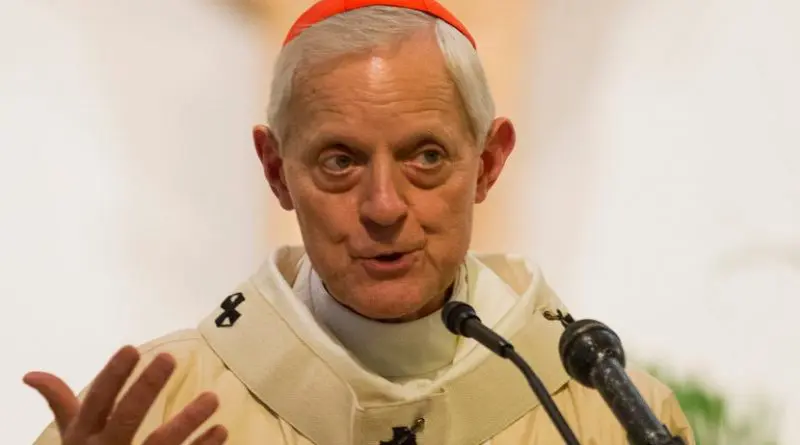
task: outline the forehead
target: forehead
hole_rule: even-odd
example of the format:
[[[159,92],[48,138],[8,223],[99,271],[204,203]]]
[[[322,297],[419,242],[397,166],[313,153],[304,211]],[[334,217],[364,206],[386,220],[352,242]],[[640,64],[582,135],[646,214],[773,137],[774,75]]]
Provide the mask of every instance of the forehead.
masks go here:
[[[360,136],[368,136],[371,131],[387,137],[397,134],[399,138],[410,132],[436,132],[453,137],[469,130],[461,99],[446,69],[444,59],[436,43],[429,39],[413,38],[390,48],[384,48],[365,54],[344,57],[314,67],[298,76],[291,111],[295,123],[293,131],[306,140],[325,134],[358,132]]]

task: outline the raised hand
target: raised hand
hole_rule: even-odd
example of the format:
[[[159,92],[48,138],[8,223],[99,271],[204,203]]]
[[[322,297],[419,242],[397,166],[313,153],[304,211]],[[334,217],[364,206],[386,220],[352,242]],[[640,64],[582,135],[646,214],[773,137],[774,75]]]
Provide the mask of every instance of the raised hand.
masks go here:
[[[117,352],[98,375],[81,402],[65,382],[55,375],[39,372],[33,372],[26,375],[22,381],[35,389],[45,398],[53,413],[61,438],[61,445],[130,445],[145,416],[175,369],[175,359],[167,354],[160,354],[150,363],[115,406],[118,395],[133,372],[140,359],[138,351],[129,345]],[[200,395],[173,418],[151,433],[141,445],[180,445],[215,412],[219,404],[217,397],[209,392]],[[223,426],[215,425],[194,440],[191,445],[221,445],[227,440],[227,432]]]

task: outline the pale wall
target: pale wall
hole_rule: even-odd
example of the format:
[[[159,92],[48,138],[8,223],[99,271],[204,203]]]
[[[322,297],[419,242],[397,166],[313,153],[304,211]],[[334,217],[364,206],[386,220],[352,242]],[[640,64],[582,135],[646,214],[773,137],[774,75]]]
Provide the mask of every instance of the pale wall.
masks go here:
[[[265,189],[250,141],[250,126],[263,118],[263,102],[257,92],[265,76],[256,68],[265,55],[241,21],[201,0],[102,2],[23,0],[0,4],[0,286],[4,314],[0,329],[6,350],[0,377],[0,427],[3,444],[29,444],[51,418],[44,401],[21,383],[22,374],[34,368],[55,371],[76,388],[84,387],[115,349],[127,342],[136,344],[175,329],[193,326],[260,263],[265,253]]]
[[[800,110],[800,29],[796,25],[800,4],[790,0],[769,2],[680,0],[669,2],[612,2],[542,1],[532,28],[538,37],[532,113],[527,121],[535,155],[528,165],[530,173],[507,199],[517,205],[507,207],[522,225],[516,227],[521,249],[540,258],[547,276],[580,317],[596,317],[609,323],[620,333],[630,351],[674,365],[679,371],[700,373],[738,397],[739,405],[753,405],[761,390],[786,403],[785,419],[800,419],[800,325],[795,321],[800,307],[800,137],[796,126]],[[796,424],[786,421],[782,430],[783,444],[800,444]]]

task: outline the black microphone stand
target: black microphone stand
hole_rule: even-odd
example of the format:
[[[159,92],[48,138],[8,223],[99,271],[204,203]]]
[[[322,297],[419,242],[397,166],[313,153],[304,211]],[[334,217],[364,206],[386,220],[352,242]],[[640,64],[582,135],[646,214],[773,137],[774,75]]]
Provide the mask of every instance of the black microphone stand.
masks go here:
[[[592,320],[581,320],[568,324],[559,342],[559,347],[562,363],[570,376],[585,386],[597,390],[610,408],[627,433],[629,442],[633,445],[686,445],[682,437],[672,435],[668,429],[655,415],[625,372],[625,356],[620,339],[612,330],[602,323]]]

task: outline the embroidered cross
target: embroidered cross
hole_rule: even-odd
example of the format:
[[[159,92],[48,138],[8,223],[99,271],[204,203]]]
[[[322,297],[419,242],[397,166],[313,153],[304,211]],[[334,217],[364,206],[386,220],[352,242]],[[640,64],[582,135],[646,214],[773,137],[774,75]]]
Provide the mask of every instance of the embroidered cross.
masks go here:
[[[406,427],[393,427],[393,438],[389,441],[384,441],[380,442],[380,445],[417,445],[416,438],[416,434],[410,429]]]
[[[237,293],[227,297],[222,303],[221,307],[224,311],[216,318],[215,323],[217,327],[232,327],[241,316],[241,313],[237,311],[237,307],[246,300],[242,293]]]
[[[416,433],[422,430],[425,425],[425,419],[419,417],[411,428],[405,427],[394,427],[392,440],[380,442],[380,445],[417,445],[416,437]]]

